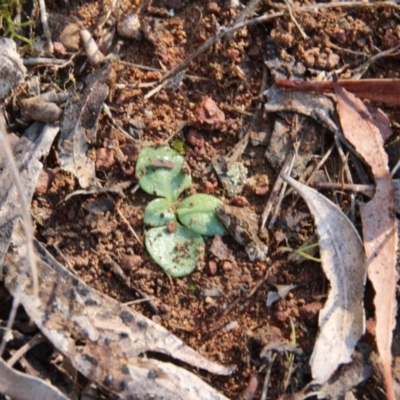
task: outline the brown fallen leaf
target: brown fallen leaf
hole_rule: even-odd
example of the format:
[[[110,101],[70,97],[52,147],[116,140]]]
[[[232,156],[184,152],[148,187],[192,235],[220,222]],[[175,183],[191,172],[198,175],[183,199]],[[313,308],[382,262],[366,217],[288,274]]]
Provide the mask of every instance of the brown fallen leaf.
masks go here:
[[[228,399],[190,372],[169,362],[165,362],[152,358],[149,352],[162,353],[191,365],[217,374],[228,375],[235,369],[231,366],[226,367],[206,359],[164,328],[119,302],[94,290],[85,284],[56,261],[39,243],[35,242],[40,289],[37,297],[33,294],[29,267],[27,269],[26,244],[19,224],[14,231],[10,248],[4,265],[5,275],[5,284],[10,293],[14,294],[18,286],[22,287],[21,302],[27,313],[42,332],[60,352],[70,359],[73,366],[90,380],[122,399],[138,398],[143,399],[151,398],[155,400],[197,400],[200,392],[205,399],[226,400]]]
[[[324,384],[341,364],[349,363],[355,347],[359,339],[364,332],[365,324],[363,301],[365,277],[365,256],[361,240],[352,223],[338,207],[325,197],[316,191],[302,184],[285,174],[281,174],[282,178],[288,182],[304,199],[314,219],[319,240],[321,264],[325,274],[329,280],[331,288],[324,306],[319,315],[319,332],[310,361],[313,383]]]
[[[361,80],[339,80],[338,83],[341,87],[349,91],[359,97],[387,104],[396,105],[400,105],[400,79],[365,79]],[[277,87],[291,89],[301,91],[310,91],[320,93],[334,93],[334,86],[332,81],[306,81],[284,80],[278,80],[274,83]]]
[[[95,71],[85,79],[85,88],[77,100],[70,98],[67,102],[61,122],[60,135],[58,145],[60,160],[60,165],[62,169],[71,173],[78,178],[79,183],[82,188],[87,188],[91,185],[95,185],[95,168],[94,161],[87,154],[88,146],[88,142],[94,142],[96,138],[97,128],[101,110],[109,91],[107,83],[111,73],[111,64],[106,64]]]
[[[334,83],[338,104],[338,111],[344,136],[354,147],[358,153],[370,167],[375,180],[376,187],[375,194],[371,201],[360,206],[360,210],[363,228],[364,247],[367,259],[367,268],[368,276],[373,285],[375,292],[376,339],[378,351],[380,355],[388,400],[395,400],[391,367],[391,346],[397,306],[396,301],[396,289],[397,275],[396,271],[397,233],[395,213],[394,192],[390,172],[388,166],[388,158],[383,146],[383,141],[380,133],[363,102],[347,91],[338,83]]]

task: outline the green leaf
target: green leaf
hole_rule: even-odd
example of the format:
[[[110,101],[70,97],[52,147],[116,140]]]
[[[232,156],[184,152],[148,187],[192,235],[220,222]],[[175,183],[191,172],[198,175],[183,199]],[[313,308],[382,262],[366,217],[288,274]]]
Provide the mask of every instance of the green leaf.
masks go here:
[[[163,198],[159,198],[152,201],[148,204],[145,210],[144,215],[144,223],[153,227],[161,226],[165,226],[170,221],[174,221],[176,220],[174,203],[167,199]]]
[[[195,194],[185,199],[178,207],[177,212],[179,219],[182,223],[184,225],[193,231],[206,236],[225,235],[226,232],[225,228],[215,213],[215,209],[219,206],[223,204],[222,201],[213,196],[205,194]]]
[[[183,191],[191,185],[191,175],[181,170],[184,165],[184,158],[171,148],[165,146],[156,148],[152,147],[146,147],[141,150],[139,154],[136,166],[136,175],[139,181],[139,184],[144,191],[150,194],[166,198],[172,201],[176,200]]]
[[[183,277],[193,272],[199,259],[204,253],[204,240],[200,235],[177,223],[175,231],[170,232],[167,227],[159,227],[153,228],[147,231],[145,237],[145,245],[147,250],[155,262],[169,274],[173,277]]]

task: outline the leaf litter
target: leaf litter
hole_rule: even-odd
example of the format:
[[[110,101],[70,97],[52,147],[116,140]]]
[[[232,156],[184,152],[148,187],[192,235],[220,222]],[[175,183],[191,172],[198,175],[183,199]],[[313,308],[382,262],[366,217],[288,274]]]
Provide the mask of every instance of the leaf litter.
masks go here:
[[[327,43],[328,54],[325,49],[319,49],[320,54],[315,54],[315,49],[310,49],[310,46],[317,46],[319,48],[321,43],[318,43],[319,35],[309,36],[308,43],[303,42],[296,32],[296,29],[303,29],[310,35],[310,26],[315,34],[313,20],[319,22],[322,14],[327,17],[327,26],[321,31],[324,35],[329,32],[329,26],[332,28],[331,16],[334,20],[334,29],[329,33],[331,42],[340,37],[345,40],[339,44],[352,49],[359,49],[365,36],[369,36],[367,31],[357,28],[356,23],[364,23],[357,9],[367,10],[371,8],[371,13],[377,16],[383,15],[387,18],[394,7],[397,5],[386,3],[378,3],[382,13],[375,12],[377,5],[362,3],[357,4],[346,4],[333,3],[309,5],[305,7],[294,6],[289,19],[286,11],[273,12],[270,16],[266,4],[256,0],[248,2],[253,7],[259,8],[261,13],[254,21],[244,21],[242,25],[243,32],[238,32],[234,45],[238,47],[233,49],[229,45],[220,47],[218,41],[225,33],[227,37],[235,28],[228,28],[228,33],[224,32],[223,26],[231,24],[230,18],[225,18],[232,13],[232,18],[237,13],[231,1],[229,6],[211,3],[205,6],[199,3],[197,11],[191,9],[190,3],[174,10],[176,14],[174,18],[169,19],[164,12],[167,10],[160,8],[156,12],[159,12],[157,19],[162,21],[164,35],[171,37],[171,32],[176,33],[175,39],[182,33],[186,35],[189,32],[189,40],[184,43],[184,46],[178,47],[177,42],[169,44],[163,48],[165,38],[157,36],[157,22],[150,14],[154,12],[152,5],[160,5],[161,2],[154,1],[151,6],[144,2],[143,8],[137,14],[140,21],[143,13],[146,15],[145,19],[153,24],[149,24],[150,30],[146,30],[145,41],[142,42],[130,41],[128,46],[122,46],[121,59],[128,60],[120,63],[117,60],[119,89],[125,87],[114,95],[111,94],[109,112],[114,128],[129,125],[127,117],[143,118],[144,126],[142,133],[145,138],[159,143],[160,137],[164,138],[175,131],[175,123],[179,124],[183,119],[191,119],[191,113],[180,98],[184,92],[185,100],[189,100],[190,110],[195,110],[196,103],[201,98],[209,97],[211,92],[219,109],[225,113],[225,121],[221,120],[221,129],[205,132],[205,146],[202,153],[196,149],[186,154],[196,176],[195,184],[196,190],[200,189],[197,185],[210,188],[223,195],[215,182],[209,182],[203,178],[204,170],[201,165],[209,165],[209,155],[215,156],[215,147],[223,154],[226,146],[231,146],[234,139],[247,129],[245,125],[248,121],[250,125],[250,117],[254,109],[248,100],[250,97],[254,102],[254,93],[259,93],[257,82],[259,82],[259,75],[244,75],[243,70],[246,70],[246,65],[254,64],[258,70],[262,69],[262,63],[257,56],[262,48],[263,59],[265,55],[277,59],[285,53],[285,57],[294,59],[310,76],[331,77],[331,67],[320,70],[324,55],[329,56],[329,59],[342,59],[343,65],[354,66],[354,57],[349,64],[345,48],[342,53],[337,47],[331,47],[325,36],[324,43]],[[181,334],[197,346],[205,346],[203,350],[209,352],[209,347],[218,353],[214,357],[225,357],[227,353],[229,359],[245,360],[246,367],[228,383],[221,380],[213,381],[223,385],[226,393],[232,394],[235,399],[242,387],[246,386],[246,379],[264,373],[263,367],[257,368],[257,360],[253,358],[248,362],[248,352],[245,344],[255,329],[254,324],[260,324],[260,321],[269,321],[265,323],[266,327],[272,324],[273,328],[280,329],[285,337],[287,333],[287,321],[281,320],[281,324],[277,324],[275,313],[279,312],[279,308],[287,307],[288,310],[293,306],[293,300],[303,300],[296,291],[293,297],[277,302],[267,313],[263,307],[258,307],[257,303],[252,300],[265,304],[264,288],[260,286],[260,292],[255,294],[253,299],[246,295],[245,298],[251,300],[247,303],[249,306],[240,304],[240,293],[237,285],[240,284],[240,292],[245,292],[255,277],[261,277],[266,268],[270,267],[269,262],[258,262],[250,264],[243,259],[243,251],[233,246],[236,245],[228,239],[224,240],[230,249],[234,249],[233,253],[238,264],[232,269],[232,263],[215,263],[214,275],[207,280],[207,268],[203,269],[205,263],[207,267],[208,259],[199,263],[199,270],[193,274],[193,280],[184,280],[179,282],[169,282],[152,268],[153,265],[145,258],[143,258],[139,245],[132,245],[128,235],[123,235],[124,224],[127,224],[131,230],[130,223],[135,229],[138,229],[140,236],[142,232],[141,217],[136,200],[143,199],[143,195],[133,199],[128,195],[122,200],[130,206],[123,210],[125,215],[130,216],[121,225],[116,224],[112,217],[112,208],[106,214],[100,214],[97,209],[95,212],[89,211],[91,203],[90,199],[83,199],[84,204],[80,204],[81,199],[73,198],[55,211],[60,218],[55,220],[61,224],[64,232],[60,231],[57,226],[48,223],[42,227],[38,226],[39,235],[42,235],[48,246],[54,243],[54,251],[59,252],[57,246],[61,244],[61,250],[75,272],[93,285],[106,292],[108,289],[112,296],[121,298],[124,289],[121,285],[114,291],[111,288],[110,271],[103,270],[104,265],[96,263],[105,254],[101,251],[101,246],[105,244],[109,246],[106,254],[119,261],[121,256],[138,259],[143,268],[135,269],[136,267],[132,265],[132,270],[125,269],[127,267],[125,263],[124,272],[128,278],[152,297],[167,302],[170,311],[164,315],[153,315],[154,320],[160,320],[173,331],[185,332]],[[207,343],[210,338],[202,334],[207,331],[207,324],[215,322],[216,314],[223,311],[222,315],[226,316],[225,310],[233,309],[229,303],[233,299],[236,305],[240,305],[240,311],[233,316],[238,321],[238,326],[247,328],[234,330],[233,332],[246,332],[245,334],[235,334],[225,332],[222,341],[220,333],[214,331],[214,337]],[[159,93],[151,101],[143,102],[143,97],[139,91],[126,90],[130,86],[137,88],[143,84],[135,82],[144,82],[143,87],[147,84],[152,86],[154,82],[150,82],[157,75],[156,80],[167,71],[166,77],[173,75],[173,71],[182,68],[182,75],[180,75],[179,85],[172,90],[155,90],[154,93]],[[212,299],[206,299],[204,306],[198,300],[194,300],[204,283],[210,283],[211,288],[216,281],[224,294],[217,302],[212,302]],[[115,39],[112,28],[108,31],[103,15],[98,31],[94,32],[93,36],[90,34],[90,40],[94,43],[103,33],[99,31],[104,28],[106,33],[98,42],[103,44],[99,47],[106,54],[108,45]],[[255,31],[245,26],[251,24],[268,21],[273,29],[262,37],[262,46],[259,43]],[[327,115],[334,118],[320,118],[318,107],[316,107],[317,112],[309,116],[327,126],[338,136],[342,131],[334,124],[335,118],[332,111]],[[257,149],[249,148],[244,152],[243,166],[253,173],[255,166],[254,162],[260,154]],[[293,273],[292,265],[285,263],[285,268],[271,276],[271,279],[279,279],[285,283],[293,282],[291,275]],[[209,56],[217,63],[204,63],[200,69],[194,59],[213,43],[215,48],[210,49]],[[330,11],[331,6],[343,8],[343,19],[346,24],[349,24],[350,30],[341,31],[341,25],[337,28],[337,11]],[[183,66],[200,75],[200,79],[205,75],[207,79],[201,85],[193,85]],[[302,340],[302,346],[309,346],[312,339],[312,335],[307,340],[300,323],[295,323],[297,332],[294,333]],[[190,15],[193,17],[191,11],[195,12],[195,19],[191,19],[189,30],[176,28],[180,22]],[[297,385],[300,385],[305,376],[301,366],[296,369],[296,374],[293,374],[291,381],[296,385],[294,376],[299,377]],[[46,202],[54,193],[44,193],[34,198],[33,208],[44,199]],[[132,1],[126,9],[128,2],[123,1],[117,2],[123,11],[123,15],[128,15],[132,10]],[[186,57],[184,64],[179,65],[179,60],[189,51],[204,42],[204,46],[200,46],[193,56]],[[150,71],[148,74],[141,71],[138,62],[145,66],[149,65],[158,69],[161,64],[162,70]],[[115,138],[115,132],[107,130],[108,125],[100,126],[100,140],[104,139],[101,135],[109,134]],[[89,252],[81,252],[78,247],[86,244],[86,239],[90,235],[90,247],[94,250]],[[232,171],[234,174],[231,178],[245,182],[246,174],[241,174],[242,170]],[[306,64],[311,58],[301,60],[301,57],[308,57],[306,53],[314,52],[316,65],[309,65]],[[92,220],[99,224],[91,231],[85,228],[85,220]],[[60,191],[60,181],[52,187],[58,189],[57,196],[59,201],[65,194]],[[278,381],[271,381],[272,396],[280,391],[275,383]],[[281,236],[286,234],[290,237],[287,240],[293,240],[298,232],[281,232]],[[236,58],[235,51],[239,50],[246,59],[246,63]],[[256,397],[257,387],[254,387],[254,380],[257,386],[257,379],[249,379],[253,389],[251,392]],[[75,223],[74,228],[79,234],[75,239],[73,235],[77,233],[71,230],[74,216],[80,223]],[[363,47],[363,60],[369,51],[375,52],[375,49]],[[88,268],[82,268],[78,260],[90,259],[86,265]],[[264,129],[265,121],[262,122],[262,125],[251,124],[255,130]],[[280,53],[271,52],[271,44],[279,46]],[[77,2],[74,0],[68,1],[73,7],[69,11],[76,15],[74,8]],[[203,325],[200,330],[197,325],[192,324],[192,320],[200,320]],[[197,97],[188,90],[191,85],[196,87]],[[102,236],[99,233],[109,230],[112,231],[112,236]],[[91,10],[88,2],[78,12]],[[225,84],[228,82],[232,89],[232,96],[224,90],[228,88]],[[68,189],[75,188],[66,177],[62,182],[69,184]],[[104,45],[103,39],[108,35],[111,37],[109,44]],[[76,58],[73,64],[76,72],[80,66]],[[275,242],[273,239],[271,246],[272,255],[274,257]],[[260,211],[256,198],[254,206],[258,213]],[[76,244],[76,254],[68,251]],[[109,196],[98,194],[97,201]],[[115,171],[108,172],[109,176],[115,179]],[[246,19],[252,13],[251,8],[246,8],[250,14],[245,14]],[[157,49],[156,55],[153,49],[149,49],[149,43]],[[169,108],[164,106],[167,104],[175,108],[171,113]],[[383,39],[394,35],[385,32]],[[374,20],[369,18],[366,21],[373,26]],[[291,38],[295,40],[295,46],[289,45]],[[226,50],[230,57],[221,58]],[[285,75],[289,72],[291,75],[292,68],[286,68]],[[126,250],[130,251],[132,247],[134,254],[126,254]],[[352,18],[345,10],[350,7]],[[107,19],[115,5],[115,1],[109,11]],[[350,36],[349,32],[355,31],[358,35]],[[286,114],[290,126],[291,114]],[[94,143],[89,144],[89,156]],[[290,25],[295,19],[297,28]],[[234,346],[240,345],[240,348],[228,346],[234,342]],[[82,13],[80,17],[87,18],[87,14]],[[274,232],[273,238],[278,238],[277,232]],[[224,145],[217,146],[220,139]],[[267,276],[274,267],[273,265],[266,274]],[[309,296],[305,297],[306,304],[310,299]],[[88,61],[94,61],[93,64],[98,64],[94,58]],[[192,291],[192,296],[187,296],[186,293]],[[248,195],[247,189],[243,192],[244,196]],[[110,227],[99,226],[110,223]],[[205,40],[211,34],[212,40]],[[81,79],[82,76],[74,76],[73,78]],[[375,35],[366,39],[376,39]],[[169,290],[173,295],[165,295]],[[121,245],[125,239],[126,247]],[[313,279],[318,275],[311,273]],[[54,61],[62,61],[64,60],[55,58]],[[228,108],[226,102],[233,105]],[[285,106],[279,112],[285,112]],[[265,275],[260,282],[265,282]],[[294,311],[299,305],[294,304]],[[86,210],[89,215],[81,213]],[[105,10],[99,7],[100,13]],[[197,128],[201,131],[204,125]],[[168,30],[164,28],[170,23]],[[334,53],[339,51],[340,57]],[[57,74],[57,78],[62,77],[61,74]],[[144,280],[141,276],[148,275]],[[54,7],[49,2],[48,7]],[[122,128],[116,129],[122,133]],[[292,108],[292,112],[299,112]],[[141,310],[141,306],[134,306]],[[168,1],[168,4],[177,3]],[[129,62],[133,63],[127,68]],[[109,153],[114,151],[111,147]],[[156,159],[154,165],[159,163]],[[305,272],[302,268],[300,274]],[[198,24],[193,24],[198,19]],[[215,35],[215,30],[220,32]],[[262,12],[268,12],[262,16]],[[125,140],[129,136],[125,134]],[[251,279],[248,279],[251,271]],[[186,325],[182,321],[190,323]],[[143,308],[146,309],[146,302]],[[237,73],[238,76],[231,75]],[[304,114],[309,115],[309,111]],[[193,153],[197,153],[194,158]],[[153,286],[147,284],[151,282]],[[292,314],[297,319],[299,317]],[[92,28],[88,27],[89,32]],[[192,60],[190,65],[187,63]],[[304,233],[307,229],[300,232]],[[200,18],[197,13],[200,12]],[[192,28],[193,36],[190,30]],[[304,49],[300,47],[305,45]],[[292,53],[296,54],[295,58]],[[134,80],[132,85],[129,84]],[[55,163],[58,168],[59,164]],[[131,214],[128,213],[133,209]]]
[[[376,335],[377,346],[381,359],[387,397],[391,400],[395,399],[391,366],[392,357],[391,348],[397,308],[396,295],[396,284],[397,280],[396,261],[398,238],[395,213],[394,192],[390,172],[388,166],[388,158],[383,146],[383,140],[379,130],[374,123],[372,118],[363,102],[341,87],[339,83],[333,83],[338,102],[338,111],[343,132],[346,138],[353,146],[362,159],[369,165],[376,184],[375,193],[371,201],[360,205],[364,245],[367,261],[368,277],[374,288],[375,292],[374,305],[375,303]]]

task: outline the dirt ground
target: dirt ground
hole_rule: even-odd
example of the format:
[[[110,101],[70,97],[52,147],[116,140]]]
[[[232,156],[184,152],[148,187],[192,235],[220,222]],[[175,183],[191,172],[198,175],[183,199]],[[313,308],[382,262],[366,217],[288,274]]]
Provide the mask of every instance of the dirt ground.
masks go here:
[[[59,36],[65,27],[78,21],[99,40],[109,35],[109,41],[100,48],[106,55],[119,46],[118,58],[112,60],[113,74],[107,104],[116,123],[132,134],[136,141],[131,141],[119,131],[105,114],[101,115],[96,141],[90,145],[90,155],[96,159],[96,172],[101,185],[110,186],[124,183],[121,193],[80,194],[64,199],[79,187],[76,179],[60,169],[57,147],[52,148],[31,206],[37,237],[57,259],[93,288],[124,303],[166,328],[207,358],[226,365],[233,364],[238,367],[230,377],[202,373],[203,379],[230,399],[259,399],[268,365],[259,352],[268,344],[293,344],[303,352],[294,357],[285,352],[277,354],[271,370],[268,398],[273,399],[299,391],[311,380],[309,359],[316,338],[318,313],[330,287],[317,261],[290,262],[284,247],[299,248],[314,234],[313,222],[304,203],[289,196],[285,199],[274,227],[269,233],[269,253],[265,261],[250,262],[244,248],[227,235],[223,240],[233,255],[232,260],[220,260],[209,251],[214,239],[207,239],[205,257],[190,276],[180,279],[170,279],[152,260],[143,245],[145,229],[143,219],[144,208],[153,197],[140,190],[132,191],[137,182],[134,167],[141,144],[158,144],[167,140],[174,146],[180,146],[192,172],[193,184],[188,193],[210,193],[228,203],[249,205],[260,216],[279,171],[267,161],[265,155],[276,115],[263,112],[263,91],[274,83],[270,61],[278,61],[295,67],[280,71],[288,78],[296,75],[303,79],[335,71],[342,78],[350,78],[355,70],[373,55],[400,45],[399,10],[390,6],[372,7],[365,6],[328,8],[296,13],[296,22],[287,14],[275,17],[266,22],[241,28],[231,38],[219,40],[188,64],[185,74],[147,99],[145,97],[165,72],[172,69],[222,28],[231,26],[247,3],[179,0],[154,0],[150,6],[127,0],[120,0],[108,16],[112,1],[57,1],[46,3],[53,40],[63,44],[67,53],[56,53],[58,58],[68,59],[74,51],[73,34],[65,38]],[[210,166],[214,157],[227,154],[248,131],[252,139],[241,157],[251,176],[268,175],[269,185],[267,191],[258,183],[247,185],[239,196],[229,199]],[[81,51],[70,65],[59,69],[43,66],[29,68],[29,73],[41,76],[42,89],[53,86],[70,90],[95,69],[86,63],[86,55]],[[371,64],[363,77],[394,78],[400,75],[399,56],[382,58]],[[370,379],[352,392],[357,399],[385,399],[380,375],[376,370]],[[135,13],[142,22],[141,35],[136,39],[124,39],[114,29],[127,15]],[[298,285],[286,298],[266,307],[267,294],[277,285]],[[248,18],[286,10],[285,3],[261,1]],[[400,378],[400,334],[397,329],[393,351],[395,359],[394,377]],[[395,131],[394,143],[399,133],[400,114],[396,108],[385,106]],[[339,161],[335,152],[327,166],[334,180],[340,181]],[[211,98],[224,117],[212,119],[214,110],[206,110],[207,118],[202,118],[206,98]],[[371,303],[372,289],[366,286],[367,317],[374,315]],[[326,134],[317,151],[319,155],[333,142]],[[8,103],[7,109],[11,119],[19,118],[18,109]],[[339,197],[343,208],[349,201],[349,196],[342,192]],[[41,33],[39,19],[33,32]],[[312,1],[300,1],[298,5],[313,5]],[[287,119],[296,123],[294,114],[288,114]],[[297,66],[303,67],[303,77],[299,76]],[[122,273],[116,271],[115,264],[122,268]],[[24,126],[15,128],[23,133]],[[132,227],[139,240],[132,234]]]

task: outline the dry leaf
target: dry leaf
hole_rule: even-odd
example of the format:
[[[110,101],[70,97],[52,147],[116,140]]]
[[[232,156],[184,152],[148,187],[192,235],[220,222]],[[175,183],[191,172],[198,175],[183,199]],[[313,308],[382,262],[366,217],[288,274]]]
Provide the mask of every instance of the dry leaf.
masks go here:
[[[367,268],[368,276],[374,287],[375,293],[376,337],[378,350],[382,361],[382,365],[388,399],[395,400],[391,369],[391,346],[397,306],[396,301],[396,286],[397,276],[396,272],[397,232],[395,213],[394,192],[388,165],[388,158],[383,146],[383,141],[380,133],[363,102],[337,84],[333,83],[338,101],[338,111],[343,132],[346,138],[370,167],[375,180],[376,187],[375,194],[371,201],[360,207],[363,229],[364,246],[367,259]]]
[[[363,302],[365,275],[365,256],[361,240],[352,223],[338,207],[318,192],[296,181],[287,175],[282,174],[283,178],[303,197],[314,219],[319,240],[321,263],[323,270],[330,282],[331,287],[325,304],[319,315],[319,332],[310,362],[313,379],[314,383],[323,384],[330,378],[339,365],[350,362],[354,348],[364,331],[364,313]]]
[[[39,160],[47,154],[59,130],[58,126],[48,125],[44,126],[40,123],[33,123],[13,147],[14,153],[22,184],[25,189],[25,196],[29,203],[30,203],[36,184],[38,177],[43,166]],[[19,195],[15,184],[15,180],[10,165],[6,162],[5,167],[1,172],[0,177],[1,196],[0,199],[0,226],[2,226],[0,240],[0,271],[4,255],[6,252],[16,223],[21,214],[21,205]]]
[[[27,119],[31,119],[37,121],[41,121],[47,123],[53,123],[59,120],[61,116],[63,111],[57,104],[60,103],[65,102],[68,96],[68,93],[57,93],[53,90],[49,91],[49,92],[29,98],[21,100],[20,105],[23,116]]]
[[[78,178],[79,183],[82,188],[86,188],[95,183],[95,172],[94,161],[87,154],[88,146],[87,142],[94,142],[96,138],[97,127],[101,110],[109,90],[107,84],[111,71],[111,64],[105,64],[86,78],[85,83],[85,89],[78,100],[70,98],[67,103],[61,122],[61,130],[58,144],[61,168],[71,173]]]
[[[226,398],[208,385],[195,375],[170,363],[151,358],[146,352],[162,353],[212,373],[228,375],[233,371],[233,367],[225,367],[207,360],[164,328],[124,305],[90,288],[62,266],[39,244],[35,242],[40,289],[38,299],[33,295],[29,268],[27,268],[26,245],[20,229],[16,228],[12,239],[13,245],[7,256],[7,261],[4,266],[6,287],[13,295],[18,285],[22,286],[21,302],[29,316],[57,349],[70,359],[73,366],[89,379],[123,399],[139,398],[144,399],[167,399],[197,400],[200,392],[205,399],[222,400]]]
[[[12,39],[6,38],[0,38],[0,100],[4,99],[10,92],[14,88],[24,81],[26,70],[21,57],[17,51],[16,43]]]
[[[0,360],[0,393],[4,395],[9,396],[15,400],[31,400],[34,392],[35,399],[46,400],[68,400],[68,398],[54,387],[42,380],[38,378],[30,376],[15,370],[7,365],[1,358]]]

